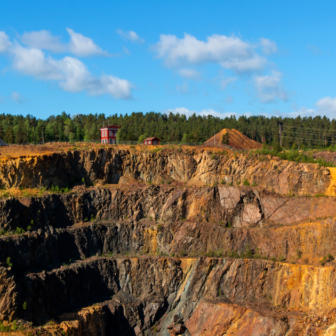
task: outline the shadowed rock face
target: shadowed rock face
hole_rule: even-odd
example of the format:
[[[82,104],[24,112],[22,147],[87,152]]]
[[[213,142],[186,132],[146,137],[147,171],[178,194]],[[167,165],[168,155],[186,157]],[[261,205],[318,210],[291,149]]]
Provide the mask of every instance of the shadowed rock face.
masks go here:
[[[174,323],[174,316],[178,315],[187,328],[185,335],[203,335],[202,330],[207,335],[220,335],[224,332],[234,335],[264,335],[274,329],[277,335],[287,335],[286,332],[307,329],[307,325],[300,324],[300,316],[290,313],[292,309],[310,311],[321,308],[335,308],[336,300],[334,288],[336,283],[335,269],[330,267],[324,269],[302,265],[293,265],[260,260],[243,260],[207,258],[191,259],[161,258],[146,257],[125,259],[98,258],[78,263],[48,272],[31,273],[16,279],[17,287],[5,301],[16,300],[16,304],[11,305],[12,316],[32,320],[36,324],[43,323],[51,318],[76,318],[85,329],[85,320],[82,313],[64,313],[67,311],[91,305],[95,302],[100,302],[98,311],[94,309],[87,312],[86,323],[92,326],[88,321],[95,319],[100,320],[100,335],[141,335],[152,332],[156,323],[160,335],[169,335],[168,326]],[[26,310],[20,309],[25,301],[27,306]],[[72,329],[71,323],[67,328]]]
[[[135,335],[142,336],[199,335],[254,336],[335,335],[336,303],[335,243],[336,225],[336,205],[334,197],[283,196],[290,192],[297,194],[334,193],[330,170],[313,165],[290,163],[271,158],[264,161],[241,153],[236,157],[228,155],[212,155],[205,151],[166,150],[144,153],[109,148],[96,151],[74,152],[7,160],[0,163],[0,183],[4,186],[64,186],[76,178],[116,183],[123,177],[154,182],[170,179],[187,182],[188,187],[157,186],[113,189],[99,187],[82,192],[0,201],[0,229],[32,228],[30,233],[0,236],[0,320],[28,320],[39,326],[53,319],[55,325],[36,329],[28,326],[26,331],[13,331],[12,335],[33,335],[104,336]],[[259,187],[236,186],[244,180]],[[221,183],[212,187],[199,187],[200,183]],[[273,257],[287,263],[271,261]]]
[[[100,188],[78,194],[57,194],[27,199],[18,199],[12,198],[0,202],[0,227],[13,231],[17,227],[26,228],[30,226],[35,229],[42,228],[46,226],[65,227],[95,218],[105,220],[122,220],[128,218],[139,220],[145,217],[155,220],[174,221],[184,218],[190,220],[220,222],[235,227],[242,227],[260,225],[266,225],[267,223],[288,224],[336,215],[336,199],[332,197],[283,197],[254,188],[246,187],[221,186],[196,189],[184,188],[178,189],[153,186],[134,190],[112,190]]]
[[[215,183],[240,184],[246,179],[251,185],[255,183],[261,187],[282,194],[292,193],[301,194],[307,194],[326,193],[332,181],[329,168],[320,167],[316,164],[301,164],[293,162],[282,161],[276,158],[270,158],[261,161],[256,157],[249,157],[245,154],[231,155],[216,155],[204,150],[186,151],[188,150],[164,149],[159,152],[140,152],[110,148],[103,148],[98,150],[77,151],[60,154],[44,155],[3,160],[0,164],[0,187],[48,187],[55,186],[64,187],[83,178],[87,181],[99,180],[103,183],[117,183],[122,176],[146,182],[151,181],[155,183],[169,179],[192,183],[211,184]],[[333,189],[328,191],[334,193]]]
[[[37,271],[61,267],[63,263],[69,263],[70,258],[73,261],[98,255],[111,253],[116,254],[152,254],[179,255],[186,254],[195,256],[210,255],[247,255],[268,258],[283,258],[291,262],[307,263],[318,265],[320,260],[329,254],[336,255],[336,247],[334,243],[334,239],[336,232],[336,224],[335,219],[329,219],[318,222],[306,223],[290,226],[266,228],[226,228],[216,223],[210,223],[187,221],[168,222],[160,224],[148,221],[99,222],[60,229],[48,227],[43,231],[8,237],[0,237],[0,263],[5,264],[9,257],[13,264],[12,270],[15,274],[32,270]]]

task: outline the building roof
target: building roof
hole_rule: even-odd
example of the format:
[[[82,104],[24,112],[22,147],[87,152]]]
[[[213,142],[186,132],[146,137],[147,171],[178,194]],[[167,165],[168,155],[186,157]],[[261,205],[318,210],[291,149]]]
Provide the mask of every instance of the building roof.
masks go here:
[[[155,140],[153,139],[159,140],[157,137],[149,137],[147,138],[143,141],[148,141]]]
[[[109,128],[114,129],[116,128],[119,129],[121,128],[121,126],[115,125],[106,125],[108,126],[101,127],[100,130],[105,129],[111,129]]]
[[[8,146],[8,144],[1,139],[0,140],[0,146]]]

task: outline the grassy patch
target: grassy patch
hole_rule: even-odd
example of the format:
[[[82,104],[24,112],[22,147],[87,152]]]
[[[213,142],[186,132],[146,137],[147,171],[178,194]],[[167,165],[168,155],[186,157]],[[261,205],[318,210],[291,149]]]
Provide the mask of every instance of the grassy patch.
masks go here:
[[[277,149],[270,149],[264,148],[266,149],[257,150],[253,153],[255,154],[259,154],[259,160],[264,162],[265,158],[263,157],[267,155],[276,156],[283,160],[286,160],[299,163],[310,163],[319,164],[320,166],[329,167],[335,167],[336,165],[332,162],[326,161],[325,159],[321,158],[314,159],[313,155],[308,155],[305,153],[297,150],[277,151]],[[272,168],[277,169],[277,165],[276,165]]]

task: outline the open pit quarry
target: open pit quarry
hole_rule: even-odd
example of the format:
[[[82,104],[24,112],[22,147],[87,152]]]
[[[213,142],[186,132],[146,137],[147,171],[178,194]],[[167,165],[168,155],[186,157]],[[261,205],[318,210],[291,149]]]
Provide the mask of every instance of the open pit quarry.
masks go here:
[[[34,188],[41,190],[41,195],[36,197],[10,196],[0,200],[0,314],[2,335],[132,336],[177,335],[215,336],[257,336],[336,335],[336,202],[336,168],[328,168],[317,165],[283,161],[274,157],[222,150],[159,147],[155,150],[127,147],[108,146],[97,149],[6,158],[0,162],[0,188],[7,191]],[[74,187],[65,193],[51,192],[55,188]]]

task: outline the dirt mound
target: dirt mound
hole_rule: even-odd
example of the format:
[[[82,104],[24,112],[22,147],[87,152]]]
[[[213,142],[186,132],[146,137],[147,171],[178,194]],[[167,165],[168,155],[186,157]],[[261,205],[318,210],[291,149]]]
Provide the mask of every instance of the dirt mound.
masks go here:
[[[225,147],[225,145],[221,143],[222,137],[223,135],[228,133],[228,146],[238,149],[258,149],[262,147],[262,144],[259,143],[249,138],[240,132],[234,129],[230,130],[225,128],[205,142],[204,145],[209,146],[216,146]]]

